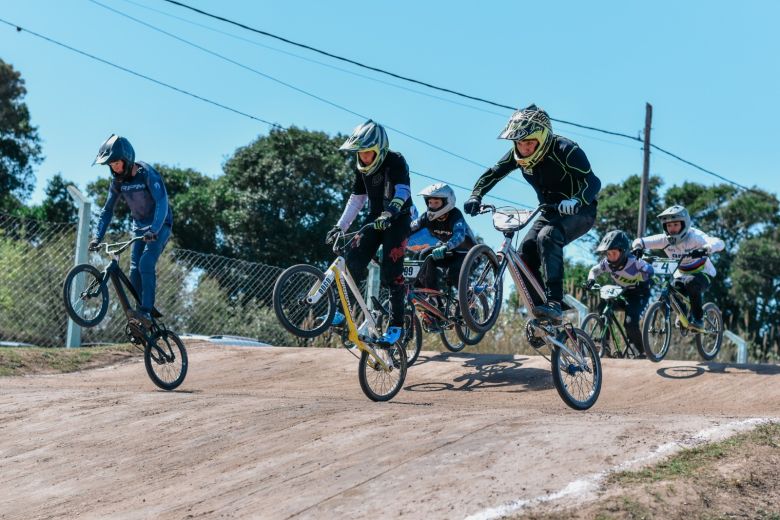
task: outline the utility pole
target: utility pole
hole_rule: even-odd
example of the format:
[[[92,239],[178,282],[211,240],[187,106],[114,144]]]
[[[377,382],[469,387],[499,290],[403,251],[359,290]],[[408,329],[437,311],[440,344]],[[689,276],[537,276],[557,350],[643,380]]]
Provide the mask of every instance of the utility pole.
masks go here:
[[[643,148],[644,154],[643,169],[640,186],[640,192],[639,211],[637,231],[637,237],[642,237],[645,235],[646,227],[647,211],[650,156],[650,137],[652,117],[652,105],[646,102],[646,113],[644,133],[644,144]]]

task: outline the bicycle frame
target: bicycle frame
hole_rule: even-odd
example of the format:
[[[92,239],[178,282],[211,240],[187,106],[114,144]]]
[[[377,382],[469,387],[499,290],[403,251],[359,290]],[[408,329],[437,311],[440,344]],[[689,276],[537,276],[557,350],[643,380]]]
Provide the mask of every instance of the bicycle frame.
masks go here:
[[[525,223],[516,230],[503,232],[505,239],[497,254],[500,258],[499,270],[496,279],[496,283],[503,284],[504,273],[508,267],[518,293],[527,309],[533,314],[536,307],[530,292],[529,287],[525,280],[530,281],[530,287],[544,304],[546,301],[546,295],[539,282],[526,264],[512,246],[513,235],[534,218],[546,206],[542,205],[529,215]],[[565,344],[548,334],[537,336],[553,345],[557,346],[582,364],[586,363],[580,352],[572,352]],[[495,212],[495,206],[482,206],[488,208]],[[534,327],[538,330],[548,331],[542,327]]]
[[[608,333],[619,352],[628,351],[633,349],[623,326],[614,316],[614,306],[615,300],[607,300],[605,303],[605,309],[599,314],[607,320],[607,327],[605,327],[601,338],[598,338],[603,341],[605,335]],[[615,341],[618,339],[622,340],[625,350],[619,350],[620,345]],[[635,352],[636,354],[640,354],[639,352]],[[615,333],[617,330],[618,334]]]
[[[677,314],[683,328],[688,329],[690,325],[687,314],[690,304],[687,296],[674,287],[674,273],[679,269],[679,262],[678,265],[672,273],[664,277],[663,286],[657,301],[664,301],[668,306],[671,306]],[[657,258],[653,261],[668,263],[678,261],[671,259]]]
[[[338,295],[345,317],[348,333],[347,338],[361,351],[366,351],[384,369],[390,368],[382,357],[377,355],[374,349],[367,342],[371,336],[375,338],[380,336],[377,325],[362,296],[357,285],[348,271],[344,257],[339,255],[329,267],[322,282],[313,286],[307,296],[306,301],[310,304],[316,304],[327,292],[330,287],[335,283]],[[362,310],[365,317],[364,323],[358,328],[355,324],[351,311],[346,291],[347,289],[352,293],[358,306]],[[360,330],[366,330],[370,336],[362,335]],[[346,288],[343,286],[346,281]]]

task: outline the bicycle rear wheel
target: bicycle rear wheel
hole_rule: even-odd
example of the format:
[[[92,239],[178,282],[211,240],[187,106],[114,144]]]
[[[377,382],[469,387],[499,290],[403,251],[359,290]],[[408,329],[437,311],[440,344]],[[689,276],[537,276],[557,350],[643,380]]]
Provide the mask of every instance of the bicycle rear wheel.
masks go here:
[[[499,275],[500,264],[496,255],[492,249],[486,245],[480,244],[471,249],[464,260],[459,276],[458,293],[461,314],[466,325],[475,332],[486,333],[495,323],[501,309],[503,285]],[[484,314],[471,312],[481,294],[485,296],[488,308]]]
[[[401,388],[404,382],[407,370],[407,362],[406,349],[398,343],[390,347],[374,347],[376,351],[390,366],[389,370],[383,369],[367,352],[363,350],[360,360],[358,374],[361,388],[366,396],[373,401],[387,401],[393,398]]]
[[[169,391],[178,387],[185,379],[188,367],[188,359],[186,349],[180,338],[173,331],[163,330],[153,336],[151,342],[147,342],[144,351],[144,361],[147,373],[154,384],[160,388]]]
[[[313,266],[305,264],[300,264],[291,267],[284,271],[277,280],[273,290],[273,302],[274,310],[279,321],[286,330],[299,337],[308,338],[314,338],[327,330],[333,319],[336,308],[336,301],[332,285],[328,288],[326,293],[313,305],[305,302],[312,288],[318,286],[325,276],[323,272]]]
[[[104,318],[108,308],[108,290],[106,285],[102,283],[103,275],[98,269],[89,264],[80,264],[71,269],[66,276],[63,286],[63,298],[67,314],[74,322],[83,327],[94,327]]]
[[[457,314],[455,318],[455,331],[457,336],[465,345],[472,346],[478,344],[485,336],[486,332],[476,332],[469,327],[461,323],[460,307],[458,303],[456,310]],[[489,312],[489,305],[486,295],[480,294],[471,307],[471,314],[475,315],[475,320],[482,321],[486,319]]]
[[[645,352],[648,359],[654,362],[658,362],[662,360],[668,352],[672,335],[672,327],[669,306],[663,301],[657,301],[651,305],[647,310],[644,319],[642,335]]]
[[[703,305],[705,333],[700,333],[695,335],[694,339],[697,348],[702,358],[708,361],[714,359],[718,354],[722,345],[723,327],[722,315],[719,309],[714,303],[709,302]]]
[[[609,330],[606,326],[606,319],[596,313],[589,313],[583,320],[581,327],[590,337],[593,341],[599,357],[612,357],[609,334]]]
[[[567,405],[576,410],[586,410],[593,406],[596,402],[600,393],[602,378],[601,362],[593,342],[589,336],[581,329],[573,328],[574,339],[567,334],[560,335],[558,339],[573,353],[579,353],[582,357],[582,362],[559,347],[553,345],[551,359],[553,381],[559,395]]]

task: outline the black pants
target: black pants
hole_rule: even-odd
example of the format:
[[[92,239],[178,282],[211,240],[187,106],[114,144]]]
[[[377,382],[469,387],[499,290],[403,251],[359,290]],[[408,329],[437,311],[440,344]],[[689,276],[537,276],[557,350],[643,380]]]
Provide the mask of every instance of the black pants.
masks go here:
[[[427,257],[421,269],[418,279],[423,287],[427,288],[440,290],[439,277],[438,272],[440,267],[444,272],[444,278],[447,286],[457,287],[460,270],[467,252],[456,251],[451,257],[446,257],[440,260],[434,260],[432,256]]]
[[[690,313],[694,319],[699,320],[703,319],[703,292],[710,287],[710,279],[708,275],[704,273],[698,273],[690,275],[684,275],[674,282],[676,286],[685,294],[689,297],[691,306]]]
[[[536,221],[521,242],[519,253],[539,281],[546,285],[548,299],[559,301],[563,300],[563,280],[564,274],[563,247],[588,232],[593,226],[596,216],[596,203],[582,207],[577,215],[561,216],[556,213],[543,213]],[[540,276],[543,271],[544,277]]]
[[[402,327],[404,323],[404,292],[403,261],[407,240],[410,233],[410,215],[399,215],[392,223],[391,227],[383,231],[370,228],[359,235],[353,240],[351,249],[346,253],[346,263],[348,269],[359,286],[367,277],[367,266],[376,253],[380,245],[384,248],[381,263],[381,284],[389,289],[390,295],[391,319],[390,325]]]
[[[616,307],[623,309],[625,313],[624,321],[623,323],[629,340],[637,349],[639,353],[643,353],[644,350],[640,325],[642,316],[647,307],[650,296],[649,288],[643,288],[639,289],[626,289],[623,294],[626,300],[626,305],[620,304]]]

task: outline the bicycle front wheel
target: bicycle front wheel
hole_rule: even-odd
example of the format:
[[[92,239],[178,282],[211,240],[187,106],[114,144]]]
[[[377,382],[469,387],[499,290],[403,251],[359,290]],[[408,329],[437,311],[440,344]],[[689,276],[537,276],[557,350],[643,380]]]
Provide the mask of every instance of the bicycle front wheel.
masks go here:
[[[645,352],[648,359],[654,362],[658,362],[662,360],[668,352],[670,346],[672,335],[672,326],[669,306],[664,301],[657,301],[648,308],[645,314],[642,335]]]
[[[407,360],[406,349],[397,343],[390,347],[375,347],[375,350],[391,368],[384,370],[367,351],[363,351],[360,360],[358,374],[361,388],[366,396],[373,401],[389,401],[398,393],[404,382],[407,370]]]
[[[173,331],[164,330],[153,336],[152,341],[147,343],[144,350],[144,361],[147,373],[154,384],[160,388],[169,391],[178,387],[185,379],[188,367],[188,359],[186,349],[180,338]]]
[[[600,393],[602,378],[601,362],[595,346],[590,337],[582,329],[572,328],[573,338],[567,333],[559,336],[559,340],[573,353],[581,355],[581,361],[558,346],[553,346],[551,360],[553,381],[559,395],[567,405],[576,410],[586,410],[593,406],[596,402]]]
[[[599,357],[611,357],[610,340],[608,330],[606,326],[606,319],[596,313],[589,313],[583,320],[581,327],[590,337],[593,341]]]
[[[722,344],[723,332],[723,323],[721,313],[719,309],[714,303],[708,302],[703,307],[704,317],[703,321],[704,323],[705,332],[701,333],[695,335],[695,342],[698,350],[703,359],[708,361],[714,359],[719,352]]]
[[[465,258],[459,275],[458,294],[461,315],[465,324],[475,332],[486,333],[495,323],[501,309],[503,285],[499,275],[500,266],[497,256],[489,246],[481,244],[472,248]],[[484,295],[487,306],[486,313],[472,312],[482,294]]]
[[[80,264],[71,269],[65,279],[63,287],[63,297],[67,314],[74,322],[83,327],[94,327],[104,318],[108,308],[108,290],[106,285],[102,283],[103,279],[102,273],[96,268],[89,264]]]
[[[315,267],[307,264],[299,264],[289,268],[280,275],[273,288],[273,302],[274,310],[279,321],[285,329],[296,336],[306,338],[314,338],[327,330],[333,319],[336,307],[336,302],[332,286],[328,288],[326,293],[314,304],[309,304],[306,300],[311,290],[319,285],[325,277],[324,273]]]

